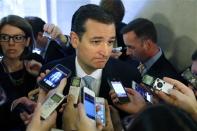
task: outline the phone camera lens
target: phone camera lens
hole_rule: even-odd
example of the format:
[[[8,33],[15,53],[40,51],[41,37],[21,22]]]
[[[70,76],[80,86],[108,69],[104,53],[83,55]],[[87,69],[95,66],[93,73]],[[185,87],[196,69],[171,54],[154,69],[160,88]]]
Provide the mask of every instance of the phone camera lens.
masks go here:
[[[157,85],[158,88],[162,88],[163,84],[160,82],[158,82]]]

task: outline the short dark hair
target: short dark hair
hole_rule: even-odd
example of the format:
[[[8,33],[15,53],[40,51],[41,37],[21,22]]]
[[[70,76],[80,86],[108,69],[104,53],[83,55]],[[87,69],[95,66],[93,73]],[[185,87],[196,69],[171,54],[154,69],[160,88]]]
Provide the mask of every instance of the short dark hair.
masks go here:
[[[74,14],[72,20],[71,31],[72,31],[78,34],[79,38],[81,39],[82,36],[86,30],[84,24],[85,26],[85,22],[89,19],[90,19],[106,24],[112,24],[114,23],[115,25],[115,22],[112,16],[105,12],[103,9],[96,5],[92,4],[86,4],[88,5],[81,6]]]
[[[134,20],[129,23],[122,29],[121,33],[123,34],[127,33],[131,31],[134,31],[137,36],[137,37],[141,38],[150,39],[155,43],[157,43],[157,32],[155,27],[153,23],[153,22],[150,21],[150,20],[143,18],[138,18]]]
[[[195,50],[192,55],[192,61],[193,61],[197,60],[197,50]]]
[[[170,105],[164,104],[156,104],[151,106],[150,106],[136,116],[136,117],[129,128],[129,131],[171,131],[195,131],[197,130],[197,126],[195,121],[184,111],[176,107]]]
[[[0,33],[2,29],[5,25],[9,25],[14,26],[20,29],[25,32],[26,37],[30,37],[30,42],[28,47],[25,47],[25,48],[21,56],[21,59],[27,55],[29,55],[29,53],[31,53],[33,49],[35,44],[35,40],[33,34],[32,28],[30,24],[23,18],[19,16],[15,15],[9,15],[5,17],[3,17],[0,21]],[[3,54],[1,47],[0,48],[0,53]]]
[[[32,26],[34,37],[37,38],[39,32],[44,32],[43,28],[46,23],[46,22],[41,19],[41,18],[33,16],[28,16],[24,17],[30,24]]]
[[[105,11],[113,16],[116,22],[117,23],[121,22],[125,14],[125,10],[123,2],[120,0],[101,0],[99,5],[101,5],[99,6],[105,10]]]

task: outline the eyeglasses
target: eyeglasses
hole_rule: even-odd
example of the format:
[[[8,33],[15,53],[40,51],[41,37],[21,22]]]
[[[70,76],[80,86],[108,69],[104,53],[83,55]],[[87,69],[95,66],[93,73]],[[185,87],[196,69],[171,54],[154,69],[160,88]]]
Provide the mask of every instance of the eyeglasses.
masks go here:
[[[12,40],[17,43],[20,43],[25,41],[26,40],[26,36],[24,35],[15,35],[11,36],[6,34],[0,34],[0,42],[9,42],[12,37]]]

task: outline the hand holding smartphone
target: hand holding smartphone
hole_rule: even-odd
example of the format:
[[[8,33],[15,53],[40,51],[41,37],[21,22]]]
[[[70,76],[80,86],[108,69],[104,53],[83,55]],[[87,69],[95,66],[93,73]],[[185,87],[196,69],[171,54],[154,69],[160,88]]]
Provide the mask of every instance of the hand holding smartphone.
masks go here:
[[[82,93],[81,97],[82,95],[82,103],[83,103],[85,108],[86,114],[89,118],[95,121],[96,116],[96,112],[95,99],[95,93],[93,91],[86,87],[83,87],[82,90],[81,94]]]
[[[59,85],[60,81],[64,78],[68,78],[71,74],[71,70],[70,70],[62,65],[60,64],[59,64],[55,66],[43,79],[38,82],[38,85],[44,89],[48,91],[49,90],[54,89]]]
[[[143,88],[145,87],[143,87],[139,84],[134,81],[132,81],[132,88],[136,90],[140,95],[144,97],[144,99],[151,103],[153,103],[153,96],[150,92],[145,89]]]
[[[114,90],[118,97],[119,101],[119,103],[128,103],[130,101],[128,96],[121,82],[117,80],[112,79],[108,79],[108,83],[113,90],[114,88]]]

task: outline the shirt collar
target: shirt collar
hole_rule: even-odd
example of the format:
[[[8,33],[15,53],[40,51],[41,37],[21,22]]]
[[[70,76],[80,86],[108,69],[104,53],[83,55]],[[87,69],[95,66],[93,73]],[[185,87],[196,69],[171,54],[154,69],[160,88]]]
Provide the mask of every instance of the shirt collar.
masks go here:
[[[75,62],[76,72],[77,76],[82,78],[83,77],[89,74],[86,74],[79,64],[78,61],[77,57],[76,55]],[[102,73],[102,69],[98,69],[96,70],[89,75],[90,76],[96,79],[101,79]]]
[[[160,49],[159,47],[159,52],[156,54],[154,56],[144,63],[142,63],[146,66],[145,67],[147,70],[150,69],[153,64],[161,57],[162,53],[161,47]]]

